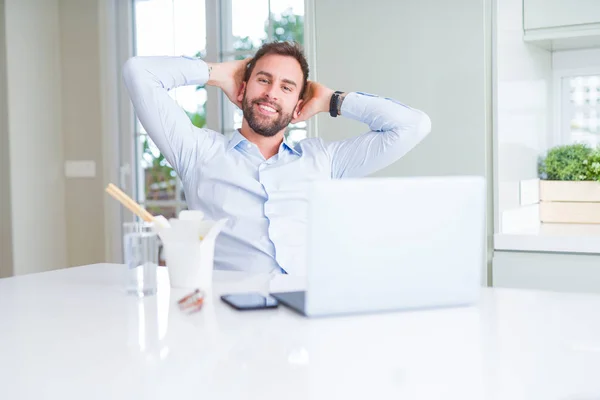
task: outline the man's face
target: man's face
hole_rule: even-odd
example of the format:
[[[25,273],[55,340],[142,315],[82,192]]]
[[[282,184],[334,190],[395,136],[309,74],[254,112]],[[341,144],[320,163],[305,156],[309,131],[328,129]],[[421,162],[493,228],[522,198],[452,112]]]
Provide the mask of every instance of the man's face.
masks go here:
[[[297,116],[297,111],[299,103],[299,94],[302,88],[303,80],[303,75],[299,62],[292,57],[276,55],[266,55],[259,59],[255,66],[249,79],[243,87],[238,99],[242,102],[242,108],[244,117],[250,127],[255,132],[266,137],[272,137],[287,127],[293,118]]]

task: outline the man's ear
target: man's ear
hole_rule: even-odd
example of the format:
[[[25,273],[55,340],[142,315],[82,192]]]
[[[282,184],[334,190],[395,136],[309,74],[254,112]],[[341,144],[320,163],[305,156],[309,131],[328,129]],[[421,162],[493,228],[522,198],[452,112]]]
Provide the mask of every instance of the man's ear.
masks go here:
[[[293,118],[296,119],[298,118],[304,104],[304,100],[302,99],[300,99],[297,104],[294,110],[293,114]]]
[[[244,96],[247,82],[243,81],[240,87],[237,97],[238,102],[242,103]]]

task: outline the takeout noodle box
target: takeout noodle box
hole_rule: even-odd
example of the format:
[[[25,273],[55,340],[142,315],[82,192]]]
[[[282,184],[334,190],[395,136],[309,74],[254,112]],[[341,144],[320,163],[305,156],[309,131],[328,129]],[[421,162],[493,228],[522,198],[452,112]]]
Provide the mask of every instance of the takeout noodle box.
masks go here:
[[[222,219],[218,221],[203,220],[200,212],[195,213],[189,211],[180,213],[179,219],[169,219],[170,227],[155,227],[164,247],[166,265],[168,270],[171,287],[176,288],[201,289],[206,291],[212,289],[212,273],[214,265],[214,249],[216,239],[228,219]]]

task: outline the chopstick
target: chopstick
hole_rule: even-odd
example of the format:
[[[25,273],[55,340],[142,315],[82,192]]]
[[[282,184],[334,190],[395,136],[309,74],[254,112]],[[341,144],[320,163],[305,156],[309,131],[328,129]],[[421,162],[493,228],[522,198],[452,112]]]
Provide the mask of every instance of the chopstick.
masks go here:
[[[151,214],[122,191],[116,186],[114,184],[110,183],[105,190],[106,192],[121,203],[122,205],[147,222],[153,222],[155,217]]]

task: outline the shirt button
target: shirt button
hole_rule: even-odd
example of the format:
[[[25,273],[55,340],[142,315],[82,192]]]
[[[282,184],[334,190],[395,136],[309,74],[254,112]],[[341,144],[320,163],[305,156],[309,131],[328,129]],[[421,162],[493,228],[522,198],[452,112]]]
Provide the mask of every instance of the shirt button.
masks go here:
[[[246,148],[249,149],[253,146],[249,143],[247,145],[246,143]]]

